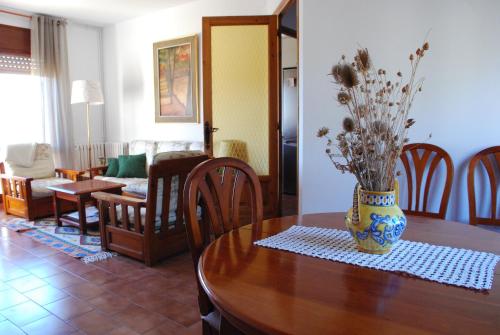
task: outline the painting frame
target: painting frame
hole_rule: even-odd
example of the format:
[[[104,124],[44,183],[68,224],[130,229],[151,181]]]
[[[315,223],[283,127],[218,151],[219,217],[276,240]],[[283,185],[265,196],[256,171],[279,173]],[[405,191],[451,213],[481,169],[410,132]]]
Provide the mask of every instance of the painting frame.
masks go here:
[[[198,35],[187,36],[153,43],[155,112],[155,122],[158,123],[200,123],[199,97],[198,86],[199,86],[198,73]],[[188,83],[182,83],[176,86],[181,86],[180,92],[186,90],[183,96],[184,106],[175,96],[175,105],[173,100],[175,80],[182,81],[186,81],[185,74],[180,78],[176,78],[175,72],[176,56],[175,52],[173,58],[174,69],[170,75],[173,78],[169,78],[169,74],[163,74],[160,70],[161,65],[163,70],[166,66],[162,57],[167,53],[184,48],[189,45],[189,62],[183,60],[178,61],[184,67],[183,71],[188,73]],[[162,103],[166,100],[171,101],[167,104]],[[165,81],[171,82],[170,85],[165,84]],[[184,69],[189,63],[188,70]]]

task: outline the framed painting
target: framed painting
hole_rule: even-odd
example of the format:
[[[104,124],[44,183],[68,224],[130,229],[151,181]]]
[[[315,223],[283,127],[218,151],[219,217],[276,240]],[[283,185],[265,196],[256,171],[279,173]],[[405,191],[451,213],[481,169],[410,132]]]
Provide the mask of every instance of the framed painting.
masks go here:
[[[195,123],[199,122],[198,91],[198,46],[197,35],[154,43],[153,47],[154,55],[155,113],[155,122],[172,122]]]

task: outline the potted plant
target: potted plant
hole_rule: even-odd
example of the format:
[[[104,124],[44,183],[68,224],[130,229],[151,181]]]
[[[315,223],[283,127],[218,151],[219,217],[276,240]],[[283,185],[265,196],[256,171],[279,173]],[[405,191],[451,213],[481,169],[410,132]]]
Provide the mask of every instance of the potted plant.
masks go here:
[[[422,90],[422,80],[416,80],[416,74],[419,63],[429,48],[429,42],[425,43],[409,56],[411,72],[407,81],[401,72],[397,72],[397,80],[390,80],[385,69],[374,69],[368,49],[359,49],[351,63],[343,55],[341,61],[332,67],[331,74],[337,86],[337,100],[345,109],[348,115],[343,120],[342,131],[332,138],[329,129],[325,127],[318,130],[317,136],[327,140],[326,153],[336,168],[343,173],[352,173],[357,180],[353,198],[353,206],[347,213],[345,222],[360,251],[372,253],[385,253],[390,251],[393,244],[399,240],[406,227],[406,219],[398,204],[399,191],[396,176],[396,165],[404,145],[408,143],[407,131],[416,121],[408,116],[416,94]]]

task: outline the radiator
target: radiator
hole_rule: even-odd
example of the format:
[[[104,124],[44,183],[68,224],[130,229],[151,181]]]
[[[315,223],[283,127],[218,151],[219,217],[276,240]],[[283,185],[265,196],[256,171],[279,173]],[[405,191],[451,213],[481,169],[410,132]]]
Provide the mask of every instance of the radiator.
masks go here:
[[[128,143],[112,142],[107,143],[97,143],[91,144],[91,151],[92,167],[99,166],[106,164],[106,158],[118,157],[118,155],[127,154],[128,152]],[[81,144],[75,146],[75,168],[78,170],[83,170],[89,167],[88,156],[89,144]]]

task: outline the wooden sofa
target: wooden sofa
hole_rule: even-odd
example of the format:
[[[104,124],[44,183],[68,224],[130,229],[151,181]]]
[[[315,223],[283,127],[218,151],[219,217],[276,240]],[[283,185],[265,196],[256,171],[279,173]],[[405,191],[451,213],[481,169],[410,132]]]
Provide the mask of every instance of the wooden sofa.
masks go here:
[[[116,195],[100,192],[93,193],[92,196],[98,200],[98,204],[100,216],[100,227],[101,241],[103,248],[114,251],[145,262],[146,265],[151,266],[165,257],[187,250],[188,246],[187,242],[183,216],[183,203],[182,188],[189,172],[198,164],[208,159],[208,156],[200,152],[170,152],[157,155],[154,161],[150,166],[147,184],[147,194],[145,200],[135,195],[139,192],[130,192],[125,195]]]
[[[46,189],[47,186],[76,181],[80,179],[82,172],[73,170],[54,168],[52,150],[49,144],[37,144],[34,165],[30,168],[18,167],[8,161],[0,163],[0,181],[1,185],[3,202],[5,213],[22,217],[31,221],[40,218],[51,216],[54,212],[52,192]],[[68,203],[63,205],[62,211],[67,211],[76,210],[75,204]]]

